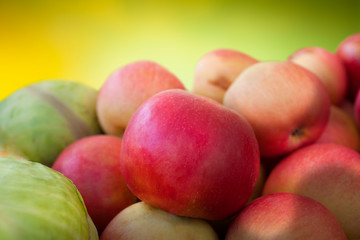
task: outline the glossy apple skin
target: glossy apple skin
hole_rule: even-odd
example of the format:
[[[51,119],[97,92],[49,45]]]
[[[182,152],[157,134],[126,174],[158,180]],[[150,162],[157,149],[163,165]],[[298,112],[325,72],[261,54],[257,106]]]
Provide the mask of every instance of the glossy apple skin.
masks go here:
[[[357,93],[360,88],[360,33],[356,33],[348,37],[341,42],[338,47],[336,51],[336,55],[340,58],[346,70],[349,84],[348,92],[347,96],[349,100],[354,101]]]
[[[185,89],[184,85],[181,82],[176,76],[164,67],[157,63],[152,61],[135,61],[137,62],[130,63],[114,71],[105,81],[100,90],[96,108],[98,117],[101,125],[105,133],[121,137],[128,122],[131,117],[136,110],[142,103],[155,94],[161,91],[174,88],[181,89]]]
[[[219,240],[215,232],[207,222],[203,220],[183,217],[171,214],[167,212],[149,205],[143,202],[138,202],[122,210],[109,224],[99,239],[104,240],[166,240],[170,239],[185,240],[193,239],[200,240]]]
[[[168,90],[157,94],[144,103],[136,112],[130,121],[123,138],[121,161],[122,172],[130,189],[139,199],[176,215],[214,220],[224,219],[242,207],[250,197],[254,189],[259,173],[259,148],[253,130],[245,119],[233,111],[214,101],[209,101],[204,97],[182,90]]]
[[[273,169],[266,181],[264,186],[263,195],[279,192],[287,192],[300,194],[317,200],[330,210],[339,221],[346,234],[349,239],[359,239],[360,237],[360,204],[358,200],[360,197],[360,157],[359,153],[349,148],[340,145],[332,144],[313,144],[296,151],[285,158]]]
[[[325,129],[322,134],[315,143],[333,143],[342,145],[358,151],[360,150],[360,139],[358,129],[356,124],[352,118],[342,109],[332,104],[330,111],[330,117]]]
[[[289,60],[307,69],[316,75],[324,84],[328,92],[332,104],[339,105],[344,101],[348,88],[348,81],[345,68],[338,56],[323,48],[317,47],[307,47],[298,50],[292,54],[289,58]]]
[[[254,130],[259,143],[261,156],[265,158],[271,158],[287,154],[301,147],[315,142],[322,133],[328,121],[330,110],[330,101],[329,96],[324,86],[316,76],[304,68],[289,61],[283,62],[263,62],[254,64],[248,68],[238,77],[225,94],[224,101],[224,105],[234,110],[244,116],[252,126]]]
[[[121,139],[117,137],[102,135],[97,135],[89,137],[83,138],[68,146],[59,156],[56,160],[52,168],[58,171],[70,179],[78,189],[82,196],[88,211],[100,234],[114,216],[123,209],[137,201],[136,197],[130,192],[122,175],[120,167],[121,143]]]
[[[274,193],[258,198],[241,211],[230,227],[226,236],[226,240],[281,240],[295,240],[299,239],[316,240],[346,240],[346,237],[339,223],[332,213],[325,207],[321,204],[313,199],[296,194],[288,193]]]
[[[193,84],[193,92],[197,94],[211,98],[221,103],[223,102],[223,98],[226,91],[239,74],[245,69],[249,66],[259,61],[250,56],[242,52],[236,50],[230,49],[216,49],[204,55],[198,62],[196,66]]]

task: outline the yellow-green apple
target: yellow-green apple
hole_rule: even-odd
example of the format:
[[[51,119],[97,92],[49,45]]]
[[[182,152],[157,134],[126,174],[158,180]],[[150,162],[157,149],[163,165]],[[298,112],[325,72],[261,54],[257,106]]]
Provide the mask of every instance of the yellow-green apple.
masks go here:
[[[195,69],[195,74],[193,84],[193,92],[200,95],[206,96],[215,100],[222,103],[225,92],[235,79],[244,69],[259,61],[252,57],[242,52],[236,50],[228,49],[216,49],[206,54],[199,60]]]
[[[325,129],[321,135],[316,142],[319,143],[333,143],[342,145],[353,149],[356,151],[360,151],[360,139],[358,129],[356,124],[350,116],[340,108],[334,105],[332,105],[330,109],[330,117]]]
[[[296,240],[300,239],[313,240],[347,240],[344,232],[335,216],[324,206],[320,203],[313,199],[296,194],[288,193],[274,193],[258,198],[244,208],[235,219],[228,231],[225,240]]]
[[[184,85],[181,82],[174,74],[156,62],[150,61],[136,61],[120,68],[115,71],[109,76],[101,87],[97,101],[96,109],[100,123],[105,133],[112,135],[121,136],[129,120],[138,107],[146,100],[155,94],[161,91],[174,88],[185,89]]]
[[[307,47],[298,50],[291,55],[288,59],[293,62],[302,66],[315,74],[324,84],[328,92],[330,97],[331,103],[336,105],[340,105],[344,99],[345,99],[348,87],[348,81],[345,68],[340,59],[336,54],[334,54],[323,48],[317,47]]]
[[[360,33],[356,33],[346,38],[341,42],[337,48],[336,52],[337,56],[341,59],[342,62],[345,67],[347,74],[349,86],[347,98],[354,102],[357,93],[360,88]]]
[[[83,197],[86,207],[100,234],[106,226],[118,212],[137,201],[136,197],[130,192],[122,175],[120,169],[121,139],[117,137],[105,135],[95,135],[78,140],[67,147],[63,150],[56,160],[52,168],[58,171],[73,181],[73,182]]]
[[[315,75],[304,68],[289,61],[283,62],[263,62],[254,64],[243,71],[230,87],[225,94],[224,101],[224,105],[229,108],[233,109],[245,117],[250,123],[255,132],[260,148],[260,153],[262,157],[270,158],[280,156],[288,153],[300,147],[315,142],[324,130],[329,117],[330,107],[330,103],[329,96],[323,84]]]
[[[170,239],[185,240],[191,239],[204,240],[217,240],[218,238],[215,232],[207,222],[203,220],[178,216],[154,207],[144,202],[138,202],[126,208],[116,215],[103,232],[100,238],[102,240],[155,240],[166,240]]]
[[[125,131],[122,143],[122,151],[120,163],[123,175],[130,189],[138,198],[151,205],[177,215],[212,220],[218,220],[226,218],[241,208],[251,196],[258,178],[260,162],[258,144],[251,126],[242,116],[218,103],[205,97],[182,90],[167,90],[153,96],[139,107],[131,119]]]
[[[360,202],[357,200],[360,199],[360,157],[359,153],[349,148],[335,144],[318,143],[305,147],[294,152],[282,160],[272,171],[266,181],[264,186],[263,195],[279,192],[286,192],[295,193],[312,198],[320,202],[331,211],[338,220],[344,231],[349,239],[360,239]]]

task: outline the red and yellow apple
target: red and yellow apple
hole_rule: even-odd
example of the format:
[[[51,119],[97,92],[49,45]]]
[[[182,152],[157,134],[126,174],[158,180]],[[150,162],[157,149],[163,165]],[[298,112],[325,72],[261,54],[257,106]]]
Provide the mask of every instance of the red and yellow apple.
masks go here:
[[[307,69],[316,75],[324,84],[329,94],[332,104],[339,105],[342,103],[346,96],[348,88],[348,81],[345,68],[338,56],[323,48],[317,47],[305,47],[293,53],[289,58],[289,60]]]
[[[237,77],[241,72],[249,66],[257,62],[257,60],[246,54],[236,50],[228,49],[216,49],[204,55],[198,62],[196,66],[194,79],[193,84],[193,92],[197,94],[211,98],[221,103],[223,102],[223,98],[226,91],[232,83]]]
[[[321,204],[313,199],[296,194],[288,193],[274,193],[258,198],[244,208],[235,219],[228,231],[225,240],[296,240],[300,239],[313,240],[347,240],[344,232],[335,216],[325,207]]]
[[[332,104],[330,111],[330,117],[325,129],[321,135],[316,142],[319,143],[333,143],[342,145],[353,149],[356,151],[360,151],[360,141],[359,132],[356,124],[352,118],[344,111],[340,108]]]
[[[136,197],[130,192],[122,175],[120,169],[121,139],[117,137],[104,135],[96,135],[78,140],[64,149],[56,160],[52,168],[58,171],[70,179],[75,185],[83,197],[86,207],[100,234],[114,216],[123,209],[137,201]]]
[[[260,148],[260,154],[267,158],[280,156],[291,152],[300,147],[315,142],[322,133],[328,121],[330,110],[330,103],[329,96],[323,84],[315,75],[304,68],[289,61],[283,62],[265,62],[257,63],[245,69],[229,88],[225,94],[224,101],[225,106],[234,110],[243,116],[248,120],[255,132]]]
[[[122,136],[128,122],[131,117],[136,110],[142,103],[155,94],[164,90],[176,88],[179,89],[185,89],[184,85],[181,82],[174,74],[156,62],[150,61],[137,61],[124,66],[113,72],[105,81],[100,90],[96,108],[98,117],[101,125],[106,134]]]
[[[342,62],[345,67],[347,74],[349,86],[348,91],[348,99],[354,101],[357,93],[360,88],[360,33],[356,33],[348,37],[341,42],[337,48],[336,55],[340,58]]]
[[[218,220],[226,218],[241,208],[251,196],[258,178],[260,162],[258,144],[251,126],[242,116],[214,101],[209,101],[204,97],[182,90],[167,90],[157,94],[140,106],[131,119],[125,131],[122,144],[121,167],[123,175],[130,189],[138,198],[151,205],[177,215],[212,220]]]
[[[218,237],[215,232],[207,222],[203,220],[178,216],[154,207],[143,202],[138,202],[124,209],[117,215],[114,218],[109,224],[101,235],[100,240],[167,240],[171,239],[184,240],[194,239],[199,240],[218,240]]]
[[[264,186],[263,195],[280,192],[286,192],[295,193],[312,198],[321,203],[331,211],[338,220],[344,231],[349,239],[360,239],[360,201],[360,157],[359,153],[349,148],[335,144],[324,144],[313,144],[298,150],[294,152],[280,162],[272,171],[266,181]]]

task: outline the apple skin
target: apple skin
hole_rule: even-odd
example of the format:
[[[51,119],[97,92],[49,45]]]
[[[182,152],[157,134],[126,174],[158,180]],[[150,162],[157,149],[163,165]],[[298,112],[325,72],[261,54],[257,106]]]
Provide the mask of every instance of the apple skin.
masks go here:
[[[359,153],[349,148],[335,144],[322,144],[318,143],[305,147],[294,152],[280,162],[272,171],[266,181],[263,191],[263,195],[279,192],[286,192],[295,193],[315,199],[321,203],[330,210],[339,221],[346,234],[349,239],[360,239],[360,205],[358,199],[360,199],[360,157]]]
[[[100,237],[101,240],[154,240],[152,239],[161,240],[175,239],[182,240],[194,239],[201,240],[218,240],[218,237],[215,232],[207,222],[203,220],[184,217],[174,215],[160,209],[154,207],[143,202],[138,202],[121,211],[109,224]]]
[[[353,149],[356,151],[360,151],[360,139],[358,129],[356,124],[352,118],[342,109],[334,105],[332,105],[330,109],[330,117],[326,127],[322,134],[315,143],[333,143],[342,145]]]
[[[248,120],[254,129],[260,148],[260,154],[265,159],[285,155],[301,147],[315,142],[322,133],[327,123],[330,112],[330,101],[329,96],[323,84],[316,76],[304,68],[289,61],[283,62],[265,62],[257,63],[249,67],[235,80],[226,93],[224,99],[224,105],[238,112]]]
[[[345,68],[340,59],[336,54],[334,54],[323,48],[317,47],[308,47],[297,50],[287,59],[307,69],[315,74],[324,84],[328,92],[330,97],[331,103],[335,105],[339,105],[342,103],[346,96],[348,88],[348,81]]]
[[[161,91],[174,88],[181,89],[185,89],[184,85],[181,82],[176,76],[158,63],[151,61],[135,61],[137,62],[130,63],[116,70],[106,79],[100,90],[96,108],[99,121],[105,133],[121,137],[128,122],[131,117],[136,110],[142,103],[155,94]]]
[[[316,240],[347,240],[344,232],[339,223],[332,213],[325,207],[321,204],[313,199],[296,194],[288,193],[274,193],[258,198],[241,211],[230,227],[227,233],[226,240],[259,240],[295,240],[299,239]]]
[[[204,55],[198,62],[195,69],[195,74],[193,84],[193,92],[197,94],[211,98],[221,103],[223,102],[223,98],[225,93],[228,88],[240,73],[249,66],[259,61],[246,54],[236,50],[228,49],[216,49]]]
[[[157,94],[144,103],[136,112],[131,119],[125,132],[122,144],[121,167],[123,175],[130,189],[138,198],[151,205],[177,215],[212,220],[224,219],[241,208],[251,196],[258,178],[260,162],[258,144],[251,126],[244,118],[235,112],[214,101],[209,101],[204,97],[182,90],[167,90]]]
[[[52,168],[66,176],[75,184],[82,196],[88,211],[100,234],[106,226],[116,214],[126,207],[136,202],[137,198],[130,192],[122,175],[120,167],[121,144],[122,142],[120,138],[106,135],[96,135],[78,140],[64,149],[56,160]]]
[[[336,51],[336,55],[340,58],[342,62],[345,67],[347,74],[349,86],[347,96],[350,101],[354,101],[357,93],[360,88],[360,33],[356,33],[344,39],[339,45]]]
[[[353,111],[356,123],[359,128],[360,126],[360,90],[359,90],[356,96],[354,104]]]

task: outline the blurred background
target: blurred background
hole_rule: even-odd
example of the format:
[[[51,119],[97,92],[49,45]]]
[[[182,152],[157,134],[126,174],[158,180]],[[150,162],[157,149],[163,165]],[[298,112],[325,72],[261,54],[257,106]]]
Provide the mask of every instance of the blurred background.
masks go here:
[[[311,0],[295,1],[253,1],[249,0],[175,1],[111,0],[95,1],[65,0],[61,1],[29,0],[0,0],[0,100],[22,86],[45,79],[64,79],[78,81],[99,88],[110,74],[117,68],[137,60],[153,60],[162,65],[179,77],[188,89],[192,89],[192,82],[196,63],[204,54],[218,48],[229,48],[241,51],[262,61],[275,60],[283,61],[293,52],[300,48],[308,46],[318,46],[334,52],[341,41],[350,35],[360,31],[360,1],[356,0],[315,1]]]

